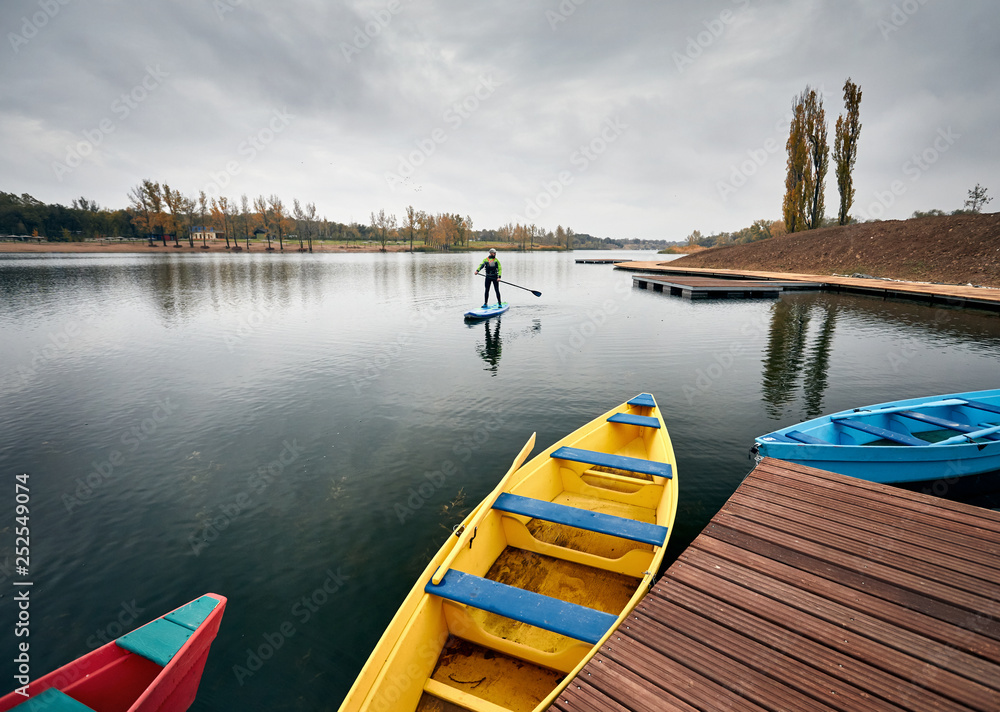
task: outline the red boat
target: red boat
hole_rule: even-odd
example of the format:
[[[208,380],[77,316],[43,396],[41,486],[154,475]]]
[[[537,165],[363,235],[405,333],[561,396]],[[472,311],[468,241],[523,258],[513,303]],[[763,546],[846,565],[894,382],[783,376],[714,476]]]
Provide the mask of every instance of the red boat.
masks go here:
[[[0,712],[15,709],[19,712],[180,712],[188,709],[194,700],[212,642],[217,634],[227,599],[216,594],[208,593],[40,678],[0,699]]]

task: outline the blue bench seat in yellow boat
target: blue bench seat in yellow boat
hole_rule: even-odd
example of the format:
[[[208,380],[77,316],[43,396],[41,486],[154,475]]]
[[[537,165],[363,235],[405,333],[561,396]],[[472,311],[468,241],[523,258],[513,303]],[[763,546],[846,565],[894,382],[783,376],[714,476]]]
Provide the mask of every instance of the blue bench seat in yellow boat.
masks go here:
[[[660,423],[658,419],[654,417],[625,413],[618,413],[606,419],[609,422],[620,423],[652,428],[660,429]]]
[[[551,453],[552,458],[561,459],[655,476],[663,477],[668,479],[672,478],[672,469],[669,463],[648,460],[574,448],[563,446]]]
[[[614,615],[455,570],[450,568],[437,586],[430,582],[424,587],[427,593],[470,606],[595,645],[618,619]]]
[[[915,446],[928,446],[930,443],[907,434],[901,433],[877,426],[862,422],[852,420],[848,417],[832,419],[834,423],[861,431],[889,441],[895,442],[902,445]]]
[[[626,402],[629,405],[644,407],[655,407],[655,402],[651,394],[644,393],[639,395]]]
[[[669,532],[667,527],[550,502],[502,492],[494,503],[493,508],[502,511],[623,538],[656,546],[663,546]]]

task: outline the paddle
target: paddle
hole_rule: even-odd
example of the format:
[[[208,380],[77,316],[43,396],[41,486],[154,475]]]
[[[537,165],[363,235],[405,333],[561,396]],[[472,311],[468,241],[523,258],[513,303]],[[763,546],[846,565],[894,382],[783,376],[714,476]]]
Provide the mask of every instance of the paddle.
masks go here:
[[[504,284],[528,291],[535,295],[536,297],[540,297],[543,295],[540,291],[530,289],[513,284],[498,278],[498,281]],[[478,276],[479,272],[476,273]]]
[[[534,446],[536,434],[533,433],[515,459],[510,468],[494,490],[479,506],[477,511],[470,522],[461,531],[456,533],[457,541],[432,578],[432,583],[438,585],[457,556],[473,534],[478,524],[491,509],[493,504],[502,492],[509,479],[522,465]]]
[[[541,297],[541,293],[542,292],[522,287],[513,284],[505,281],[501,279],[497,280],[504,284],[525,290],[530,292],[537,297]]]

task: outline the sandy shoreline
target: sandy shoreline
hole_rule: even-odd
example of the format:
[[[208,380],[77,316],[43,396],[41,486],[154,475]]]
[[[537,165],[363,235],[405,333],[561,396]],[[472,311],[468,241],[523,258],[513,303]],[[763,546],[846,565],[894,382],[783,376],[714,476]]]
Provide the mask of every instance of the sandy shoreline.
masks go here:
[[[0,242],[0,253],[111,253],[170,254],[224,252],[234,252],[231,246],[227,251],[225,241],[208,241],[206,250],[198,241],[192,249],[185,241],[179,248],[170,243],[165,247],[158,241],[151,248],[146,241],[102,244],[95,242]],[[354,253],[379,252],[380,248],[376,245],[348,246],[340,243],[334,244],[314,242],[313,253]],[[266,244],[253,243],[250,250],[251,253],[267,253]],[[286,243],[283,253],[299,253],[298,241],[294,243]],[[386,252],[408,252],[408,246],[396,245],[387,245]],[[277,241],[272,252],[280,254]],[[245,245],[241,245],[241,250],[235,252],[246,252]]]

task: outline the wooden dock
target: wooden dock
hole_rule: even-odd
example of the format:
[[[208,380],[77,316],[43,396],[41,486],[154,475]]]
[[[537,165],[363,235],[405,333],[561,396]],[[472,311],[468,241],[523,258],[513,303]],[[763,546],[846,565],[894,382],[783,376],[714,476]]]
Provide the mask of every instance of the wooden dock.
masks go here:
[[[562,712],[648,710],[760,710],[812,712],[818,710],[1000,710],[1000,513],[767,458],[756,467],[721,510],[549,709]]]
[[[979,309],[1000,312],[1000,289],[962,285],[953,285],[895,281],[870,278],[759,271],[671,267],[672,262],[626,262],[615,265],[615,269],[644,273],[647,278],[683,275],[724,279],[795,281],[819,283],[824,291],[862,294],[884,298],[912,300],[935,306]]]
[[[723,279],[707,277],[678,276],[674,277],[643,275],[634,275],[633,285],[643,289],[650,289],[689,299],[728,298],[778,298],[783,291],[804,290],[818,290],[824,288],[822,283],[798,281]]]

